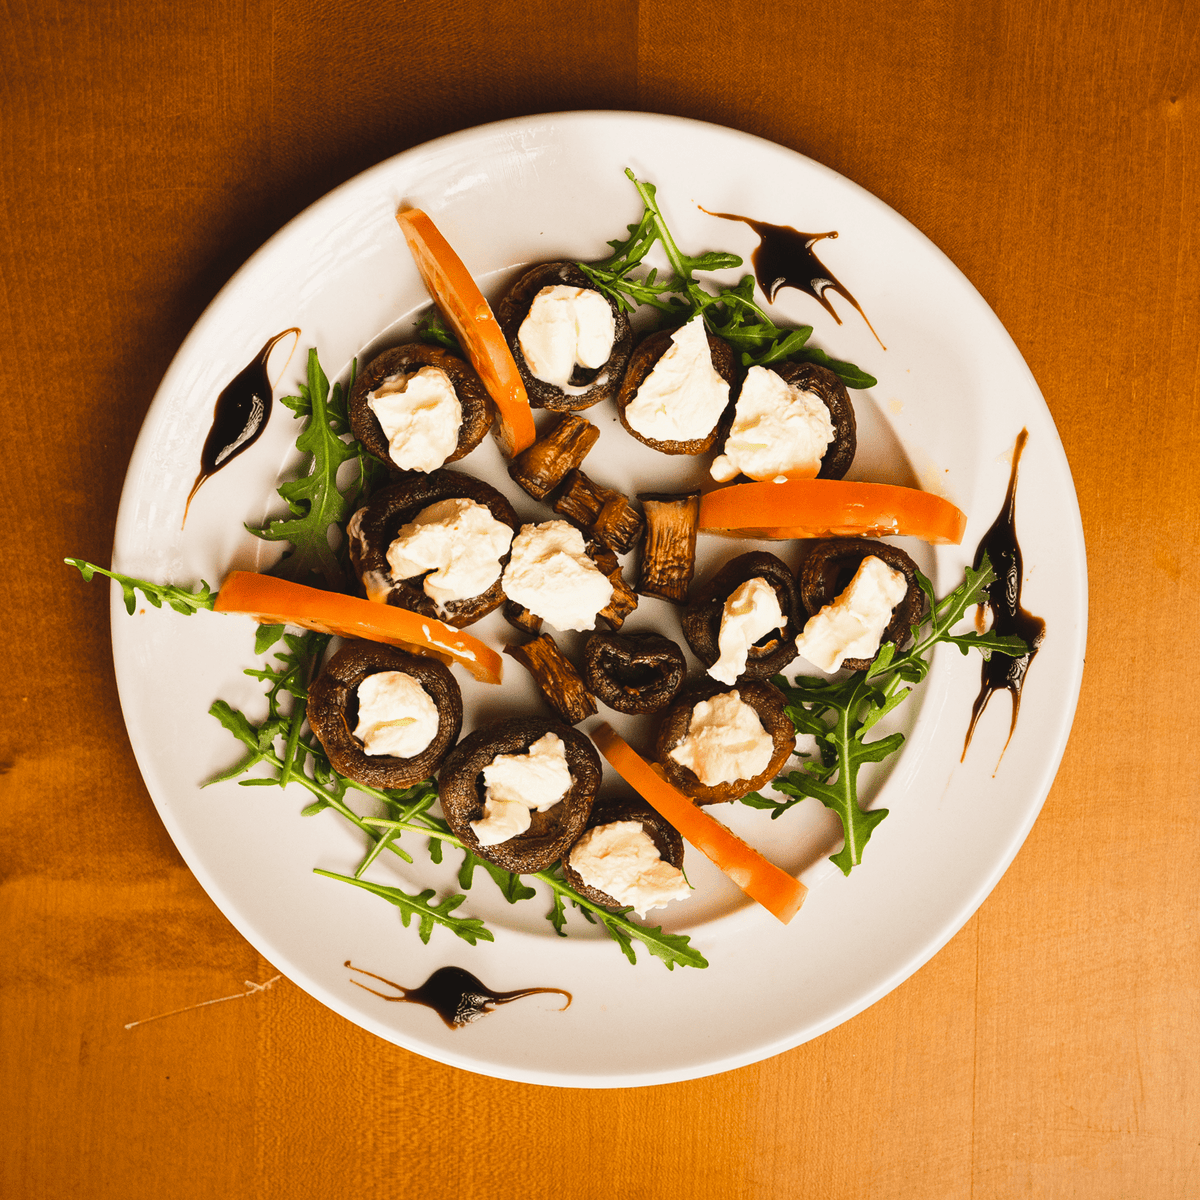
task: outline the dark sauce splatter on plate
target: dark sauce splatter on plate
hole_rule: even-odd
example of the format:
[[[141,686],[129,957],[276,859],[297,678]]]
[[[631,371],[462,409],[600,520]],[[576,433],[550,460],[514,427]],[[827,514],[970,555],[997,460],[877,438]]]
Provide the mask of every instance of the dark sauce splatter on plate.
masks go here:
[[[192,500],[203,483],[235,457],[250,447],[261,434],[270,415],[272,403],[272,387],[267,372],[267,362],[274,347],[288,334],[295,334],[298,339],[302,330],[293,327],[283,331],[268,340],[259,353],[221,392],[215,404],[213,422],[202,449],[200,470],[185,503],[184,523]]]
[[[710,211],[701,207],[701,211],[718,218],[742,222],[751,227],[761,240],[751,256],[757,281],[768,301],[773,303],[781,290],[787,287],[803,292],[818,301],[840,326],[842,322],[825,294],[831,291],[840,295],[856,309],[882,347],[882,343],[856,299],[819,260],[812,247],[820,240],[838,238],[837,232],[803,233],[790,226],[775,225],[742,215]]]
[[[572,995],[561,989],[549,987],[535,987],[506,992],[494,992],[471,973],[460,967],[443,967],[435,971],[424,984],[416,988],[407,988],[383,977],[356,967],[348,959],[344,966],[386,984],[401,994],[395,996],[387,995],[356,980],[352,980],[356,985],[389,1002],[417,1003],[434,1009],[449,1028],[456,1029],[473,1022],[490,1012],[498,1005],[538,993],[556,993],[566,998],[563,1009],[570,1006]]]
[[[993,694],[1002,690],[1010,692],[1012,700],[1012,715],[1006,750],[1016,726],[1023,684],[1029,667],[1045,636],[1046,622],[1021,606],[1023,564],[1015,526],[1015,499],[1020,459],[1028,438],[1028,429],[1022,429],[1015,442],[1008,490],[1000,513],[979,544],[973,565],[977,570],[985,552],[992,563],[997,578],[986,588],[987,600],[979,609],[980,619],[986,606],[992,614],[992,630],[998,634],[1020,636],[1030,648],[1024,655],[1012,656],[994,653],[982,662],[980,691],[974,703],[962,755],[964,759],[978,721]]]

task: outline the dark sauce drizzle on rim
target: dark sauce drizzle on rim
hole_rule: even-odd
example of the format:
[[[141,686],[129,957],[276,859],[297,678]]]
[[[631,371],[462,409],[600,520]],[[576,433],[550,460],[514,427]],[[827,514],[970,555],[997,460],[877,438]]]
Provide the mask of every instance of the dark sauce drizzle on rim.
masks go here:
[[[235,457],[251,446],[265,428],[272,407],[272,386],[267,373],[267,362],[274,347],[288,334],[296,334],[297,343],[302,330],[295,327],[283,331],[268,340],[259,353],[221,392],[215,404],[213,422],[202,449],[200,470],[185,503],[184,524],[192,500],[203,483]]]
[[[1012,696],[1012,714],[1009,734],[1001,754],[1006,750],[1016,726],[1023,684],[1029,667],[1045,635],[1046,625],[1043,619],[1030,613],[1021,606],[1022,558],[1015,527],[1015,497],[1020,459],[1028,438],[1028,429],[1022,429],[1015,442],[1008,490],[1001,511],[977,548],[974,565],[977,570],[986,551],[996,573],[996,579],[988,586],[986,607],[992,612],[992,629],[999,634],[1020,636],[1030,648],[1027,653],[1017,656],[993,654],[982,663],[980,692],[974,703],[962,754],[964,760],[978,721],[993,694],[1003,689]],[[980,604],[980,618],[985,606]]]
[[[560,988],[536,987],[497,993],[488,988],[473,974],[460,967],[443,967],[435,971],[424,984],[416,988],[406,988],[383,977],[356,967],[348,959],[344,966],[386,984],[401,994],[396,996],[387,995],[356,980],[350,982],[387,1001],[417,1003],[434,1009],[449,1028],[456,1029],[473,1022],[492,1011],[495,1006],[538,993],[558,993],[567,999],[562,1009],[570,1007],[572,995]]]
[[[825,294],[831,290],[840,295],[856,309],[882,348],[886,349],[858,302],[818,259],[812,247],[820,240],[838,238],[838,232],[803,233],[790,226],[774,225],[738,214],[714,212],[699,206],[704,213],[723,219],[742,222],[751,227],[761,240],[751,256],[757,281],[768,301],[773,303],[781,290],[786,287],[806,293],[818,301],[840,326],[842,322]]]

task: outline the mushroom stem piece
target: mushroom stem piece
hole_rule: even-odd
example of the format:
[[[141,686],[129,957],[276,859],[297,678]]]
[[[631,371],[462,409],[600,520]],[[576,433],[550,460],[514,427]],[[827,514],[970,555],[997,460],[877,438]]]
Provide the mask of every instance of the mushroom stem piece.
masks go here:
[[[676,495],[643,494],[638,497],[642,504],[646,522],[640,578],[637,589],[639,593],[659,596],[677,604],[685,604],[695,565],[696,538],[700,506],[700,492]]]
[[[579,468],[571,471],[566,478],[564,490],[554,504],[554,510],[582,529],[588,537],[600,538],[617,553],[627,553],[633,548],[642,532],[643,522],[640,514],[627,497],[617,491],[595,483]]]
[[[507,645],[504,652],[517,660],[532,674],[546,701],[563,720],[572,725],[598,712],[597,707],[578,671],[569,660],[564,657],[553,638],[548,633],[524,645]]]
[[[599,430],[585,418],[568,413],[550,430],[510,462],[508,469],[511,477],[533,498],[541,500],[557,487],[571,470],[579,466],[599,437]]]

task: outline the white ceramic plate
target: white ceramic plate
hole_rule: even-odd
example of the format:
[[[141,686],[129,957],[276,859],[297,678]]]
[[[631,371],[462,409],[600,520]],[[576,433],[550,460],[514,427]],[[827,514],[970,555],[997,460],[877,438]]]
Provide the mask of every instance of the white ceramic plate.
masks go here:
[[[833,1028],[887,993],[936,952],[977,909],[1016,853],[1042,805],[1065,747],[1083,670],[1087,572],[1078,506],[1060,440],[1033,378],[996,317],[957,269],[911,225],[862,189],[800,155],[735,131],[674,118],[618,113],[570,113],[505,122],[454,135],[404,153],[351,180],[292,221],[237,272],[190,333],[161,384],[134,452],[122,500],[113,559],[118,570],[163,581],[218,584],[229,569],[264,567],[277,552],[242,529],[280,510],[274,487],[295,459],[293,417],[278,403],[265,436],[202,488],[184,529],[180,521],[218,393],[274,333],[296,324],[304,335],[275,395],[294,393],[312,345],[332,378],[405,331],[428,301],[393,217],[401,202],[427,209],[493,298],[524,265],[554,258],[598,258],[642,209],[624,168],[654,183],[677,242],[691,252],[723,247],[749,257],[757,241],[748,227],[707,216],[697,206],[840,236],[820,244],[821,259],[856,297],[887,350],[836,295],[840,326],[807,296],[785,290],[777,320],[815,325],[814,344],[875,374],[878,386],[854,394],[861,448],[850,477],[916,484],[949,496],[970,518],[961,548],[909,547],[942,594],[954,586],[1004,499],[1014,438],[1028,427],[1016,512],[1026,571],[1025,606],[1048,620],[1048,636],[1028,675],[1020,723],[1004,756],[1009,700],[996,697],[959,762],[980,664],[942,649],[920,696],[901,710],[905,750],[866,782],[866,802],[891,809],[848,879],[827,863],[838,842],[837,820],[812,799],[777,820],[739,805],[722,807],[721,817],[813,889],[788,928],[748,901],[693,850],[686,857],[695,897],[652,915],[670,930],[689,933],[711,967],[668,971],[642,948],[637,966],[575,914],[567,940],[553,935],[544,898],[509,907],[481,873],[461,911],[485,917],[497,940],[472,948],[439,928],[426,946],[382,899],[313,874],[314,866],[350,874],[364,850],[361,834],[332,813],[301,819],[305,791],[200,785],[239,756],[240,748],[207,712],[218,696],[261,716],[262,692],[242,671],[256,662],[249,619],[146,609],[129,618],[114,590],[113,635],[117,678],[132,743],[151,795],[186,861],[224,913],[262,954],[320,1001],[381,1037],[445,1063],[512,1080],[574,1086],[623,1086],[690,1079],[763,1059]],[[521,999],[460,1030],[449,1030],[429,1008],[380,1000],[355,985],[346,960],[411,988],[442,964],[464,965],[495,990],[551,985],[574,995],[565,1012],[553,994]],[[603,433],[585,468],[598,481],[627,490],[671,490],[702,478],[703,465],[659,455],[627,437],[606,405],[588,413]],[[468,728],[512,711],[543,712],[524,670],[510,660],[503,691],[464,681]],[[502,487],[526,519],[547,515],[508,480],[491,439],[459,465]],[[389,861],[368,872],[378,882],[453,890],[452,870]],[[646,599],[628,627],[679,629],[670,605]],[[724,539],[702,538],[700,575],[741,549]],[[516,640],[498,613],[472,630],[497,641]]]

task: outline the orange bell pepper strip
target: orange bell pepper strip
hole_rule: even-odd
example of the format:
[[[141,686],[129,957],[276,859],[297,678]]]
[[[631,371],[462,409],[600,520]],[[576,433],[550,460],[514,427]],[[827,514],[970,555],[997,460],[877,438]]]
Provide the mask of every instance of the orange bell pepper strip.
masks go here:
[[[249,614],[261,624],[289,624],[329,634],[384,643],[452,665],[462,666],[479,681],[500,684],[504,665],[500,655],[478,639],[443,622],[402,608],[315,588],[260,573],[234,571],[225,579],[215,599],[215,612]]]
[[[498,436],[503,452],[510,458],[536,441],[536,432],[526,390],[509,347],[491,309],[464,264],[428,215],[418,208],[399,211],[396,217],[428,291],[448,320],[498,410]]]
[[[661,776],[652,765],[638,755],[607,723],[602,723],[592,734],[593,741],[614,769],[689,842],[713,861],[740,888],[784,923],[788,923],[800,908],[807,894],[805,885],[763,857]]]
[[[781,482],[751,482],[718,489],[702,495],[698,528],[706,531],[731,533],[743,537],[778,539],[838,537],[912,536],[936,544],[960,544],[966,527],[966,515],[950,502],[933,493],[894,485],[837,480],[792,479]]]

